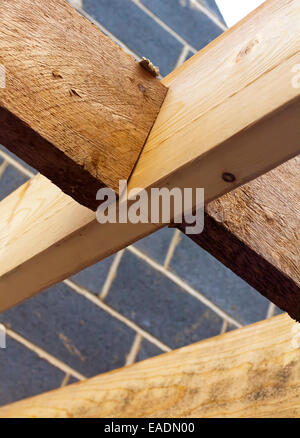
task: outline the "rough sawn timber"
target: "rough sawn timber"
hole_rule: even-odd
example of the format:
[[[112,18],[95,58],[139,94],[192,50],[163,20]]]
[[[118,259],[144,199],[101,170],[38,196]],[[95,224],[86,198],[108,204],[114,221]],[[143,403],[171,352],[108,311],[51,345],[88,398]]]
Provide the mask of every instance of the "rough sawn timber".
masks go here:
[[[283,310],[288,311],[293,318],[300,320],[300,238],[299,234],[300,222],[300,155],[273,170],[228,194],[208,204],[206,208],[204,231],[198,235],[188,235],[191,239],[210,253],[244,280]],[[177,227],[184,232],[186,224],[181,224]]]
[[[156,79],[84,17],[77,12],[64,0],[1,0],[0,11],[0,62],[6,69],[6,87],[0,90],[0,142],[5,146],[43,174],[78,202],[94,210],[97,208],[96,194],[99,188],[107,185],[118,193],[120,180],[129,178],[159,111],[167,91],[166,87]]]

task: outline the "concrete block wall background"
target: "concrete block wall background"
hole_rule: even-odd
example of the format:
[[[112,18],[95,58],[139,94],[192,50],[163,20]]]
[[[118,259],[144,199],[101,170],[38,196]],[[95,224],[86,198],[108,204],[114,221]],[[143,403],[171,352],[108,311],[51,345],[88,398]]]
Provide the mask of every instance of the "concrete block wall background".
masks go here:
[[[271,316],[280,311],[211,256],[177,231],[166,228],[93,266],[16,307],[0,314],[0,322],[7,328],[7,348],[0,350],[0,405],[8,403],[65,385],[166,352]],[[144,56],[160,67],[163,77],[223,32],[226,26],[214,0],[70,0],[69,2],[127,51],[137,59]],[[35,171],[1,146],[0,151],[0,201],[33,175]]]

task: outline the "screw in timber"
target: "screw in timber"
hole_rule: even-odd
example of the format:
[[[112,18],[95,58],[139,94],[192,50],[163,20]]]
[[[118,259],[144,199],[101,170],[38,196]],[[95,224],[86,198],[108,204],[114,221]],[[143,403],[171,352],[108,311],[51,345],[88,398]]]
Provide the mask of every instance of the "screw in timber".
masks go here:
[[[224,172],[222,175],[222,179],[226,182],[233,183],[236,179],[236,178],[232,173]]]

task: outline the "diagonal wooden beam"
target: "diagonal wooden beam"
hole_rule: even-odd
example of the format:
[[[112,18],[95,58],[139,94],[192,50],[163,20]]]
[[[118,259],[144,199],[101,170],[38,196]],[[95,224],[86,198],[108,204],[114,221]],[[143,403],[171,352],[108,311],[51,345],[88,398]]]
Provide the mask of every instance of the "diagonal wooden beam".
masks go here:
[[[300,89],[292,85],[292,67],[300,61],[299,40],[296,32],[300,16],[300,6],[298,1],[273,0],[267,2],[239,24],[227,32],[163,80],[169,91],[153,128],[129,182],[129,189],[138,187],[149,190],[153,187],[204,187],[207,203],[270,169],[299,152],[300,124]],[[2,247],[0,258],[0,309],[4,310],[143,237],[164,224],[98,224],[94,214],[65,196],[45,179],[39,176],[0,204],[0,240]],[[296,319],[300,317],[294,308],[287,308],[288,312]],[[223,173],[231,173],[236,178],[228,182]]]
[[[202,247],[279,307],[289,312],[294,317],[299,319],[300,311],[300,274],[299,255],[300,241],[299,234],[300,200],[299,182],[300,160],[300,155],[295,158],[253,181],[207,205],[206,210],[204,231],[198,235],[188,235],[192,240]],[[180,224],[176,227],[185,233],[185,224]]]
[[[300,336],[299,325],[285,315],[277,317],[192,345],[180,349],[73,385],[0,408],[0,418],[32,417],[39,418],[57,417],[80,418],[134,418],[145,417],[172,418],[251,417],[298,418],[300,413],[300,365],[299,356]]]
[[[108,186],[118,192],[120,179],[128,180],[167,92],[166,87],[143,68],[83,16],[78,13],[64,0],[2,0],[0,14],[0,62],[6,71],[6,87],[0,89],[0,142],[50,179],[65,192],[84,205],[95,210],[99,204],[96,200],[96,193],[102,186]]]

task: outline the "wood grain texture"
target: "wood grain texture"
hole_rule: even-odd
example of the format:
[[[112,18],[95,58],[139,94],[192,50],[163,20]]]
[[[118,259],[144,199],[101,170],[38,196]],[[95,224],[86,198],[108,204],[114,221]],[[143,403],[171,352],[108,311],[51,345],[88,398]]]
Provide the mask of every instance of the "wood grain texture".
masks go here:
[[[277,317],[162,355],[70,386],[10,405],[0,408],[0,417],[26,417],[111,418],[157,417],[161,418],[256,417],[300,417],[300,326],[285,315]]]
[[[273,0],[267,2],[235,27],[227,32],[163,80],[169,91],[129,182],[129,189],[138,188],[149,190],[153,187],[205,188],[205,202],[210,202],[297,154],[300,150],[300,90],[291,85],[291,68],[300,58],[298,33],[292,31],[287,34],[285,29],[297,29],[300,17],[300,3],[295,0]],[[0,203],[0,272],[0,310],[4,310],[106,257],[156,230],[165,224],[98,223],[94,214],[62,194],[46,180],[38,176],[28,185]],[[231,184],[222,179],[223,172],[230,172],[237,178]],[[7,212],[9,204],[13,210]]]
[[[0,8],[0,63],[6,68],[6,88],[0,90],[0,142],[46,176],[65,192],[84,205],[95,210],[99,204],[96,200],[97,190],[106,185],[118,192],[120,179],[128,179],[151,129],[167,92],[166,87],[145,70],[127,54],[63,0],[2,0]]]
[[[228,188],[222,179],[222,173],[227,172],[231,173],[237,178],[230,188],[243,184],[261,173],[260,166],[265,163],[264,173],[284,161],[282,154],[294,145],[294,150],[287,154],[285,159],[300,153],[300,144],[299,133],[295,133],[300,118],[300,89],[292,86],[293,75],[292,68],[300,62],[300,35],[298,31],[300,16],[300,3],[296,0],[268,0],[251,14],[235,26],[227,31],[165,78],[162,82],[169,87],[169,91],[130,181],[132,187],[146,187],[166,183],[167,188],[171,186],[181,187],[181,178],[186,183],[187,177],[182,173],[190,173],[189,184],[184,187],[194,187],[197,181],[198,187],[204,187],[208,198],[217,197],[216,189],[223,193],[228,192]],[[216,162],[212,169],[213,175],[208,180],[202,165],[207,155],[214,155]],[[288,126],[289,122],[296,136],[290,135]],[[170,181],[172,173],[177,181]],[[245,164],[251,176],[244,169]],[[276,124],[282,125],[277,131]]]
[[[277,168],[232,192],[207,205],[206,210],[204,232],[198,235],[188,235],[192,240],[202,247],[283,310],[288,311],[293,318],[300,320],[300,240],[299,236],[300,218],[300,155]],[[186,226],[181,224],[177,227],[184,232]]]

